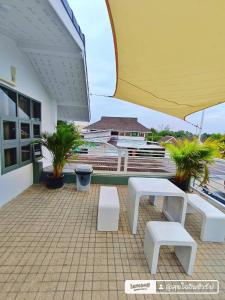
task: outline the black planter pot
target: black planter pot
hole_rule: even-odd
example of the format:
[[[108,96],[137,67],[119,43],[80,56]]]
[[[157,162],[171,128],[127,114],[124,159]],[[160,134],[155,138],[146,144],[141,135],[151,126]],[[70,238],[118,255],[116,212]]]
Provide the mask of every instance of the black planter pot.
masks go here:
[[[47,179],[46,186],[51,189],[55,189],[63,187],[64,183],[64,175],[62,175],[59,177],[55,177],[51,174],[50,173],[47,177]]]
[[[189,178],[184,181],[180,182],[176,181],[175,177],[174,179],[173,177],[170,181],[178,187],[185,192],[188,192],[189,190],[190,185],[190,181],[191,179]]]

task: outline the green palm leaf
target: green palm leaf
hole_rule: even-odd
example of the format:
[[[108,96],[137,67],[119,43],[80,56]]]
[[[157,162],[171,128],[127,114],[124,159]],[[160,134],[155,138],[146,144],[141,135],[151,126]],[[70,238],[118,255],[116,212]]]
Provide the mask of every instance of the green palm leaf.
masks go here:
[[[175,145],[171,144],[164,144],[169,153],[172,160],[175,162],[177,171],[176,172],[176,181],[181,182],[185,181],[191,177],[197,178],[201,178],[203,184],[205,184],[209,179],[208,165],[213,163],[216,156],[218,152],[218,148],[217,144],[213,141],[207,141],[202,144],[197,139],[191,140],[178,140]]]
[[[61,175],[66,162],[67,162],[67,156],[69,152],[70,152],[72,148],[77,147],[83,144],[80,134],[77,128],[73,125],[62,122],[57,126],[56,130],[57,131],[52,134],[47,133],[43,133],[40,140],[40,143],[49,150],[52,155],[53,161],[53,176],[56,177],[60,177]]]

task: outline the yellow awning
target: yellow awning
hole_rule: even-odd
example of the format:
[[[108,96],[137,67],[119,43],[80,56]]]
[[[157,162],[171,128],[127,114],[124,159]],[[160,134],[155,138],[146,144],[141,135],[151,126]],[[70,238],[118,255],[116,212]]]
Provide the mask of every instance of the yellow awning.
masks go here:
[[[114,97],[122,99],[168,114],[184,119],[189,114],[220,103],[225,102],[225,0],[106,0],[114,37],[117,71],[117,83]]]

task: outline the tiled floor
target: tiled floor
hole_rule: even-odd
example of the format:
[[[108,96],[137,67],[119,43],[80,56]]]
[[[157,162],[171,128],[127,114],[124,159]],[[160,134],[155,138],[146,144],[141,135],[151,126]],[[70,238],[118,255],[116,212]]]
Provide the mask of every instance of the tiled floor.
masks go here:
[[[185,227],[198,243],[198,250],[195,271],[191,279],[215,279],[220,281],[220,295],[204,295],[200,296],[186,295],[175,296],[163,295],[149,296],[151,295],[126,296],[124,292],[124,280],[129,279],[190,279],[190,277],[185,275],[171,248],[166,247],[162,249],[156,276],[150,276],[143,251],[143,238],[145,223],[150,220],[164,220],[162,213],[157,209],[149,205],[148,200],[141,200],[138,231],[136,236],[131,235],[127,222],[125,202],[127,187],[123,186],[118,187],[121,204],[119,231],[115,233],[96,232],[97,208],[100,185],[92,185],[89,193],[77,193],[73,185],[67,185],[59,190],[48,190],[43,186],[37,185],[30,188],[0,210],[0,299],[41,299],[45,300],[52,299],[95,299],[221,299],[225,299],[225,244],[209,243],[204,243],[199,240],[200,230],[200,215],[187,215]]]

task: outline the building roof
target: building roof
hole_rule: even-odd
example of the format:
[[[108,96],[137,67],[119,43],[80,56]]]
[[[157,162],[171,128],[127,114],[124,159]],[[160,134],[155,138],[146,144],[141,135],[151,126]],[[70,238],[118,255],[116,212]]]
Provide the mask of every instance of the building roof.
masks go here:
[[[61,0],[62,3],[67,13],[71,20],[73,25],[76,29],[83,43],[85,44],[85,37],[81,30],[80,26],[79,26],[72,10],[69,5],[68,1],[66,0]]]
[[[85,129],[92,130],[111,130],[127,132],[145,132],[143,133],[149,132],[149,129],[139,123],[137,118],[123,117],[111,117],[103,116],[100,121],[94,123],[86,127]]]
[[[176,144],[177,141],[175,137],[168,135],[166,136],[165,136],[160,139],[160,143],[167,143]]]
[[[76,21],[75,17],[66,0],[48,0],[44,1],[28,0],[21,1],[17,0],[12,1],[4,0],[0,0],[0,32],[15,42],[15,45],[30,62],[43,86],[48,94],[49,98],[53,99],[54,109],[57,109],[57,117],[61,120],[90,121],[90,105],[88,89],[88,82],[86,66],[84,37]],[[18,81],[18,89],[21,89],[20,84]],[[18,73],[21,69],[17,65]]]

